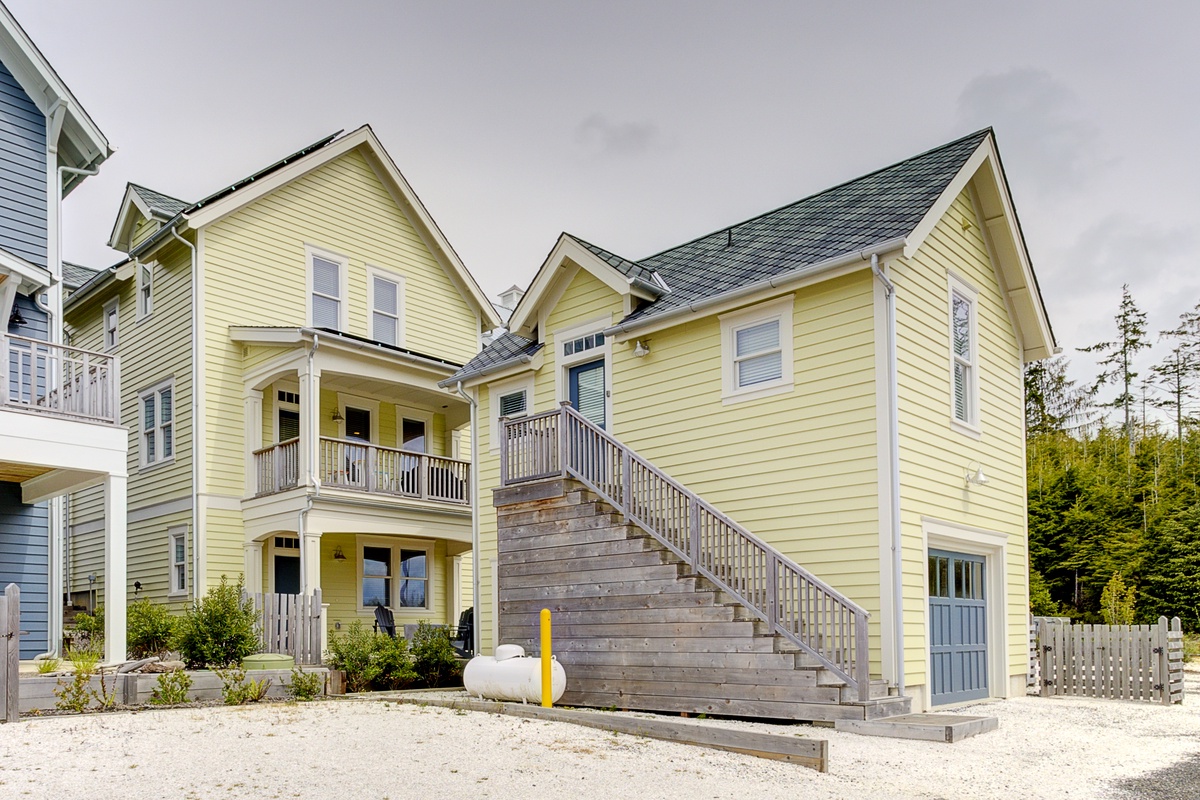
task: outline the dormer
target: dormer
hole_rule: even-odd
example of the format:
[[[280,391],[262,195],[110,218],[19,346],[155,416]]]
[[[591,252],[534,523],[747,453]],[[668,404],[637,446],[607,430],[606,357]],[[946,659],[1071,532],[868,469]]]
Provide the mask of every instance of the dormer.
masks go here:
[[[108,242],[109,246],[122,252],[129,253],[158,230],[166,223],[188,207],[188,203],[133,183],[128,183],[119,213]]]

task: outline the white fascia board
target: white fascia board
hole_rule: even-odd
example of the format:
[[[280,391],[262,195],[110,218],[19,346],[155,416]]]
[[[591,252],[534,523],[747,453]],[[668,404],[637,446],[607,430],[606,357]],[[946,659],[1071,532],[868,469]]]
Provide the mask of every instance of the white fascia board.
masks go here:
[[[565,267],[576,266],[584,269],[621,296],[629,295],[633,290],[631,282],[621,273],[598,257],[567,234],[563,232],[539,269],[531,285],[518,304],[509,320],[508,329],[515,333],[532,329],[530,321],[537,318],[542,299],[548,294],[561,275],[559,269]]]
[[[131,211],[137,210],[145,218],[149,220],[152,216],[152,211],[144,202],[129,183],[124,194],[119,212],[107,243],[109,247],[128,253],[129,239],[133,222]]]
[[[903,254],[906,259],[910,259],[925,241],[979,169],[989,157],[992,150],[990,134],[976,149],[906,239],[906,244]]]
[[[49,117],[57,103],[65,103],[67,107],[67,118],[64,124],[64,131],[84,156],[83,162],[69,165],[82,168],[97,165],[111,154],[112,150],[106,138],[6,7],[0,2],[0,59],[43,114]]]
[[[255,201],[359,147],[365,147],[382,169],[392,188],[401,196],[415,220],[433,242],[458,280],[465,288],[491,327],[499,327],[502,322],[480,287],[461,261],[422,203],[369,126],[364,126],[248,185],[185,216],[192,228],[202,228]]]
[[[454,374],[460,367],[411,353],[398,351],[375,343],[348,338],[331,332],[307,328],[230,326],[230,339],[235,342],[268,346],[293,347],[311,342],[315,336],[319,339],[322,352],[334,352],[393,365],[399,363],[408,368],[413,368],[443,376]]]
[[[11,253],[6,250],[0,249],[0,270],[16,276],[25,282],[37,288],[49,287],[52,279],[51,273],[47,270],[37,266],[16,255]]]

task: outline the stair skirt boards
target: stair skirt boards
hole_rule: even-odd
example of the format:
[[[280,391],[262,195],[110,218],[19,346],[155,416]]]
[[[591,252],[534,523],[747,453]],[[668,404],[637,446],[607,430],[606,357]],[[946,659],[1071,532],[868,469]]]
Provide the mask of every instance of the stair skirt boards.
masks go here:
[[[909,713],[912,699],[890,696],[883,681],[872,682],[870,700],[859,702],[857,692],[781,638],[771,634],[757,617],[703,578],[690,574],[677,557],[575,482],[556,479],[524,485],[525,491],[505,490],[497,495],[499,614],[499,641],[523,645],[529,653],[538,651],[538,614],[543,607],[553,611],[554,653],[568,672],[568,688],[560,702],[565,705],[787,720],[868,720]]]

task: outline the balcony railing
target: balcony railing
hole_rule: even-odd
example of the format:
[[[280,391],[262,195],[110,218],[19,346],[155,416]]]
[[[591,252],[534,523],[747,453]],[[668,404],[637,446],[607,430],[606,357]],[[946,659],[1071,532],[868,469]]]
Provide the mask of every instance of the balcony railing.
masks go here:
[[[322,486],[374,494],[467,506],[471,503],[470,462],[413,452],[356,441],[321,437],[317,454],[318,477]],[[297,487],[303,476],[298,438],[254,451],[254,465],[257,497]]]
[[[19,336],[0,333],[0,408],[17,409],[84,421],[119,424],[119,384],[117,359],[111,355]]]

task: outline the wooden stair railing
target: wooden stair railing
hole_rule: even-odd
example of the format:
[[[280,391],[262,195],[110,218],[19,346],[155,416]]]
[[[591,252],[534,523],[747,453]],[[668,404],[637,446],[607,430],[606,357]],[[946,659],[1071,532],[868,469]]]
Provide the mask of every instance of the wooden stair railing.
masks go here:
[[[501,421],[501,485],[506,487],[553,477],[573,478],[581,482],[702,575],[770,625],[770,629],[818,661],[857,691],[859,701],[869,700],[868,612],[761,540],[577,412],[566,402],[557,410]]]

